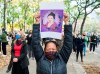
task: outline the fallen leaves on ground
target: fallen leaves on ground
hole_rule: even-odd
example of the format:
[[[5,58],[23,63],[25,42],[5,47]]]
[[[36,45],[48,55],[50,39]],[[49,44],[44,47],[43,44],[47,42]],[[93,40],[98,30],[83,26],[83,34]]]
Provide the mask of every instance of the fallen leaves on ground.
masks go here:
[[[0,54],[0,69],[1,69],[9,64],[10,58],[10,56],[11,52],[10,54],[11,50],[9,45],[7,45],[7,56],[5,57],[2,56],[2,54]]]
[[[100,67],[96,66],[96,65],[92,63],[90,64],[84,64],[83,66],[84,68],[87,73],[88,74],[100,74]]]

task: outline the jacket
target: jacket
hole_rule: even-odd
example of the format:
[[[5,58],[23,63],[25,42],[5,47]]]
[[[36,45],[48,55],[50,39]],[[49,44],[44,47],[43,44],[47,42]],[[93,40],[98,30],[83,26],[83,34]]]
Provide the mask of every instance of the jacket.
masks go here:
[[[95,35],[93,35],[90,37],[91,43],[96,44],[97,38]]]
[[[30,36],[28,34],[26,40],[27,40],[27,44],[30,45],[31,45],[32,37],[28,37]]]
[[[1,38],[2,43],[3,42],[7,42],[7,38],[5,37],[8,36],[4,33],[2,33]]]
[[[72,26],[70,25],[66,26],[68,25],[65,25],[64,29],[65,27],[64,33],[65,31],[64,43],[61,50],[56,54],[56,58],[52,61],[49,61],[45,56],[43,49],[40,43],[40,38],[39,23],[38,25],[36,24],[33,25],[32,40],[32,47],[34,52],[35,60],[36,58],[37,71],[36,69],[37,74],[67,74],[67,70],[66,65],[67,63],[72,50],[73,39],[72,36]]]
[[[85,39],[79,38],[77,38],[76,41],[77,46],[77,50],[83,50],[83,49],[85,45]]]
[[[27,46],[25,41],[23,41],[21,50],[21,54],[19,58],[18,56],[18,61],[20,64],[22,68],[23,69],[27,67],[28,67],[29,63],[29,61],[27,57]],[[14,52],[14,43],[12,44],[11,55],[12,60],[15,56],[14,55],[15,50]]]

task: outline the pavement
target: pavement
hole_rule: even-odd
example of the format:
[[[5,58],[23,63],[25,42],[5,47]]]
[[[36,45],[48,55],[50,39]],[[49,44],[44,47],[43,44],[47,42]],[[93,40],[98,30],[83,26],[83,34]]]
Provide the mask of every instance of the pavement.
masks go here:
[[[67,65],[67,74],[85,74],[85,71],[81,65],[81,63],[80,65],[77,61],[76,63],[74,58],[73,58],[75,54],[76,53],[72,53]],[[28,61],[30,62],[29,69],[30,74],[36,74],[36,64],[35,60],[31,59]],[[6,73],[7,67],[8,66],[4,67],[1,71],[0,69],[0,74],[12,74],[10,73],[12,72]],[[80,72],[79,70],[80,68]]]
[[[74,53],[72,53],[69,60],[67,66],[66,64],[67,68],[67,74],[87,74],[85,71],[84,67],[83,66],[84,63],[89,63],[94,64],[99,67],[100,67],[100,54],[99,56],[100,53],[97,52],[100,51],[99,48],[100,50],[100,46],[97,48],[96,49],[95,53],[89,53],[89,52],[88,50],[86,56],[84,56],[84,60],[83,61],[85,62],[82,63],[80,59],[80,58],[79,56],[79,60],[80,61],[76,62],[76,54]],[[36,64],[35,60],[31,59],[29,59],[30,65],[29,66],[29,70],[30,74],[36,74]],[[6,73],[7,67],[8,66],[4,67],[4,68],[0,70],[0,74],[12,74],[10,73],[12,72]]]
[[[67,74],[86,74],[86,73],[80,62],[76,62],[76,54],[74,53],[72,53],[68,62],[67,69]],[[81,61],[80,59],[79,61]]]
[[[95,51],[96,53],[100,55],[100,44],[99,44]]]

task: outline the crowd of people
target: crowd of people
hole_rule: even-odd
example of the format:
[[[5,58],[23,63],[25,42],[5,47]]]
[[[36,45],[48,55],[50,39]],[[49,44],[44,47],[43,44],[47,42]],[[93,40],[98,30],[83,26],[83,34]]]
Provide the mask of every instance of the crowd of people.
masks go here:
[[[90,35],[89,35],[85,33],[81,34],[77,34],[73,33],[72,35],[72,26],[70,25],[68,25],[68,17],[66,13],[64,16],[64,20],[65,24],[64,29],[64,35],[62,36],[62,40],[54,39],[50,38],[46,38],[42,39],[40,38],[40,34],[39,30],[40,26],[40,18],[36,18],[41,16],[39,14],[35,16],[36,22],[36,24],[33,24],[33,30],[34,31],[30,30],[27,35],[21,29],[18,31],[14,33],[12,33],[6,34],[8,33],[4,30],[6,29],[2,29],[2,33],[0,33],[0,53],[4,58],[7,54],[6,44],[7,45],[9,44],[11,47],[11,57],[7,70],[8,73],[12,68],[12,70],[11,74],[29,74],[28,66],[29,64],[29,59],[32,58],[34,60],[35,57],[37,67],[37,71],[36,69],[37,74],[67,74],[66,64],[67,64],[69,58],[72,51],[76,53],[76,62],[78,62],[78,57],[80,52],[81,60],[82,63],[83,61],[83,56],[86,56],[87,47],[89,47],[91,53],[92,51],[94,52],[96,47],[99,45],[100,41],[100,36],[95,33]],[[73,45],[73,49],[72,47]],[[2,50],[1,49],[2,46]],[[2,54],[1,52],[2,51]]]
[[[95,53],[96,46],[97,48],[100,42],[100,35],[95,32],[93,33],[89,33],[77,34],[73,33],[73,52],[76,52],[76,61],[78,61],[78,57],[80,52],[81,61],[83,62],[83,56],[86,56],[86,53],[89,48],[89,52],[92,53],[92,52]]]

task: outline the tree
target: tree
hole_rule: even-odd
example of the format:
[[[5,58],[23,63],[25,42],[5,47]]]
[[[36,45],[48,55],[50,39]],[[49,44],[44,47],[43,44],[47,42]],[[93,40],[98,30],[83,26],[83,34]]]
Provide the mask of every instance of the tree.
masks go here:
[[[84,9],[84,15],[83,20],[81,25],[80,32],[82,35],[84,25],[86,20],[87,16],[91,13],[96,9],[100,7],[100,2],[97,1],[99,0],[87,0],[83,1],[79,1],[79,6],[82,6],[80,7]],[[90,8],[90,11],[87,11],[88,8]]]
[[[14,3],[10,2],[7,7],[7,13],[8,11],[7,16],[8,14],[7,21],[8,19],[7,23],[11,26],[10,27],[12,30],[13,33],[13,28],[14,22],[15,22],[17,18],[19,18],[18,6],[17,5],[13,5],[13,4]]]
[[[77,22],[80,16],[83,15],[83,9],[79,6],[78,1],[76,1],[77,5],[76,8],[77,6],[77,13],[79,13],[75,16],[76,15],[73,16],[75,21],[74,30],[75,33]],[[76,13],[75,12],[75,14],[76,14]]]
[[[6,19],[7,11],[6,10],[7,6],[6,2],[7,4],[6,0],[4,0],[4,28],[6,29],[7,22],[6,24],[7,20]]]
[[[3,13],[4,9],[4,7],[3,9],[4,5],[2,0],[0,0],[0,25],[3,26],[3,19],[4,13],[3,15],[4,11]]]

